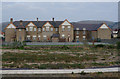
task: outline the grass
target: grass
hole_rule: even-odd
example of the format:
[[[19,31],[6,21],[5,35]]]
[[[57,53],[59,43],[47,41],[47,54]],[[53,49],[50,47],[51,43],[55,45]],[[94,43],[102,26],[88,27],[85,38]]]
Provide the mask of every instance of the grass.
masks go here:
[[[115,58],[120,55],[116,54],[118,53],[118,50],[112,46],[108,46],[102,47],[97,46],[97,48],[93,46],[74,46],[70,45],[72,46],[62,46],[58,47],[54,46],[28,46],[29,49],[23,50],[22,48],[22,52],[18,51],[20,50],[14,51],[16,49],[12,49],[14,50],[9,52],[4,52],[2,55],[3,68],[9,67],[10,68],[33,68],[42,69],[51,68],[55,69],[60,68],[79,68],[96,67],[102,67],[114,65],[118,65],[120,64]],[[116,56],[110,60],[116,60],[114,61],[108,62],[109,57],[112,57],[110,56]],[[95,63],[98,61],[105,61],[102,63]],[[30,51],[28,50],[31,49]],[[4,50],[6,50],[5,48]],[[111,54],[112,52],[112,55]],[[102,58],[104,59],[101,59]],[[106,62],[108,63],[105,63]]]

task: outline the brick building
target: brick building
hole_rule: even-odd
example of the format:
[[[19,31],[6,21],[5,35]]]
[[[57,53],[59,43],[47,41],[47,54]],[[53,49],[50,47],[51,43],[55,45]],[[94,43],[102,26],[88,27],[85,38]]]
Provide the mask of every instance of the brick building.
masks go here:
[[[111,39],[111,30],[105,23],[99,24],[83,24],[75,23],[71,23],[66,19],[63,21],[54,21],[54,17],[52,20],[53,21],[40,21],[39,22],[38,17],[36,21],[25,21],[19,20],[21,21],[14,21],[13,23],[13,18],[10,19],[10,25],[9,23],[7,27],[6,25],[5,32],[5,40],[6,42],[21,41],[21,42],[23,41],[44,42],[66,42],[79,41],[88,40],[88,41],[92,39],[98,39],[96,38],[103,39]]]

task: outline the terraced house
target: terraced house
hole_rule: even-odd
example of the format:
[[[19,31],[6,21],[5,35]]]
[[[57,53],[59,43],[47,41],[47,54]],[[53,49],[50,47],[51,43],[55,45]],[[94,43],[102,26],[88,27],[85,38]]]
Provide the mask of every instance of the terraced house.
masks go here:
[[[38,17],[36,21],[25,21],[19,20],[21,21],[14,21],[13,23],[13,18],[10,19],[10,25],[9,23],[7,27],[6,25],[5,32],[5,41],[8,42],[18,41],[22,42],[23,41],[44,42],[70,42],[77,41],[90,40],[94,38],[95,39],[99,38],[100,39],[111,39],[111,30],[105,23],[99,24],[83,24],[75,23],[71,23],[66,19],[63,21],[54,21],[54,18],[52,18],[52,21],[40,21],[39,22]]]

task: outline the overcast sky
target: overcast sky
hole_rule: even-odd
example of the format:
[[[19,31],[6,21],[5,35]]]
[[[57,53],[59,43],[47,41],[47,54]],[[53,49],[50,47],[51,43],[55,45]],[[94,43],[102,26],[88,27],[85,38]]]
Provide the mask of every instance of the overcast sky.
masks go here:
[[[68,19],[70,21],[74,21],[91,20],[100,20],[117,21],[118,19],[118,3],[116,2],[60,2],[47,2],[49,3],[41,2],[10,2],[3,2],[2,5],[2,20],[3,22],[10,21],[8,20],[12,17],[15,20],[36,20],[37,16],[39,19],[40,20],[51,20],[52,17],[56,18],[54,19],[57,20],[63,20]]]

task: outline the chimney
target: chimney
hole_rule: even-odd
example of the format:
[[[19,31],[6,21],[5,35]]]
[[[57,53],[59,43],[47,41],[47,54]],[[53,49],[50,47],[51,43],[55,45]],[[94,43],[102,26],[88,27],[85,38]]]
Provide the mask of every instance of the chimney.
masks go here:
[[[54,21],[54,18],[51,19]]]
[[[23,21],[21,19],[20,21],[20,25],[23,25]]]
[[[38,23],[38,19],[37,17],[37,21]]]
[[[12,23],[13,22],[13,18],[10,18],[10,22]]]

